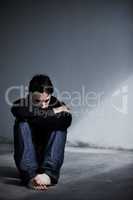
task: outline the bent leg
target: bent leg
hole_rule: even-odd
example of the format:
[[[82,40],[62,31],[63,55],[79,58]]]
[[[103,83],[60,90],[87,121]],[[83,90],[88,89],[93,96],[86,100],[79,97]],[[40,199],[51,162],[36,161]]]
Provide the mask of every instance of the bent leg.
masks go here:
[[[15,122],[14,127],[14,157],[15,163],[20,173],[20,176],[24,183],[28,183],[29,179],[30,179],[36,175],[36,171],[38,167],[38,164],[36,158],[36,154],[34,146],[32,140],[32,133],[29,125],[28,122]]]
[[[51,132],[49,136],[48,143],[47,143],[44,155],[44,159],[41,166],[42,172],[44,172],[48,175],[49,175],[53,184],[57,184],[59,178],[61,166],[62,166],[64,159],[64,151],[66,142],[67,134],[67,130],[61,131],[63,130],[56,130],[52,132]]]

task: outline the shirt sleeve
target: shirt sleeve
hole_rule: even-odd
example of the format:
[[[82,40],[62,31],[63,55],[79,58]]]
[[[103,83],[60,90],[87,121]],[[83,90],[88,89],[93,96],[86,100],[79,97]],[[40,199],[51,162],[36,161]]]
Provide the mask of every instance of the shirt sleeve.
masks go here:
[[[72,120],[72,114],[68,112],[64,112],[57,113],[55,114],[52,107],[50,107],[43,109],[33,106],[30,109],[29,105],[26,105],[25,99],[19,99],[13,103],[13,106],[11,107],[11,111],[14,117],[15,117],[21,121],[28,121],[31,125],[36,126],[42,127],[47,129],[54,130],[60,129],[61,130],[67,129],[71,124]],[[62,104],[61,102],[60,104],[58,100],[58,105],[62,105]],[[56,106],[57,108],[57,105]]]
[[[53,114],[52,113],[52,112],[46,116],[44,116],[44,115],[40,117],[41,116],[34,117],[36,118],[31,118],[29,119],[29,123],[34,125],[39,126],[44,128],[48,128],[50,130],[64,130],[66,129],[71,125],[72,121],[72,114],[67,112],[63,112],[65,111],[59,113]]]
[[[30,106],[28,103],[27,104],[25,99],[20,99],[16,101],[15,101],[12,106],[11,109],[11,111],[14,117],[18,118],[20,120],[28,120],[33,118],[33,119],[38,116],[47,116],[49,114],[53,115],[54,113],[53,109],[50,107],[43,109],[43,111],[42,113],[42,109],[41,109],[37,107],[33,106],[30,107]]]

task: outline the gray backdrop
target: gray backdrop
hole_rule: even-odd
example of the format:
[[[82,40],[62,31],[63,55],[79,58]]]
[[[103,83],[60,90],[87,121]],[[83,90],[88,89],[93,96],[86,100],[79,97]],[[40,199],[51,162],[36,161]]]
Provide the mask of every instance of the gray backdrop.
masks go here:
[[[43,73],[47,73],[51,78],[54,84],[57,89],[54,95],[61,95],[63,91],[67,91],[73,99],[78,92],[82,94],[82,88],[85,87],[85,95],[90,91],[93,97],[91,106],[81,104],[77,106],[76,100],[70,101],[70,99],[65,100],[71,106],[73,114],[73,124],[69,129],[68,140],[73,143],[77,143],[77,141],[84,142],[100,146],[106,146],[128,148],[133,148],[133,134],[132,121],[133,117],[132,104],[132,85],[133,81],[132,52],[132,6],[130,1],[107,0],[105,1],[101,0],[85,1],[64,0],[60,1],[54,0],[42,0],[28,1],[3,1],[0,12],[1,14],[1,45],[0,74],[1,96],[0,100],[1,110],[1,119],[0,123],[1,129],[0,133],[1,137],[12,139],[13,134],[12,129],[14,119],[10,112],[10,108],[5,99],[5,95],[8,89],[12,86],[27,86],[29,81],[34,74]],[[123,102],[123,95],[121,92],[122,88],[126,88],[127,98],[128,102],[124,101],[126,111],[122,112],[119,108]],[[103,95],[102,102],[97,110],[97,106],[93,106],[97,96],[102,93]],[[10,99],[13,100],[19,96],[18,90],[10,92]],[[112,100],[120,102],[114,102],[112,107],[109,102],[114,91],[118,92]]]

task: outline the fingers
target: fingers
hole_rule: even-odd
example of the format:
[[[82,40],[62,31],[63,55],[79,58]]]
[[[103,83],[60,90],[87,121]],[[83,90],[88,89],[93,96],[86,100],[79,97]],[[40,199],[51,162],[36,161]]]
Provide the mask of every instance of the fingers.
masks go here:
[[[63,107],[63,111],[70,112],[70,108],[66,106],[61,106]]]
[[[64,105],[62,106],[61,106],[57,108],[53,108],[53,110],[55,114],[58,113],[65,111],[65,112],[69,112],[69,114],[71,109],[65,105]]]

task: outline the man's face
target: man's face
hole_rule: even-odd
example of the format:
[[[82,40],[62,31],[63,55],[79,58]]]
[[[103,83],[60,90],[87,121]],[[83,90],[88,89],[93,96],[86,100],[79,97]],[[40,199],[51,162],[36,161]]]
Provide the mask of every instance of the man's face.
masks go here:
[[[49,104],[51,96],[52,95],[45,92],[42,93],[38,92],[34,92],[32,95],[32,100],[33,104],[42,108],[47,108]]]

